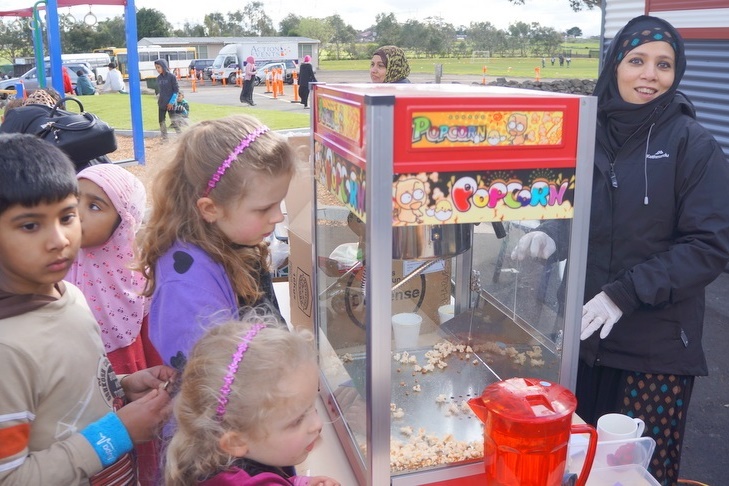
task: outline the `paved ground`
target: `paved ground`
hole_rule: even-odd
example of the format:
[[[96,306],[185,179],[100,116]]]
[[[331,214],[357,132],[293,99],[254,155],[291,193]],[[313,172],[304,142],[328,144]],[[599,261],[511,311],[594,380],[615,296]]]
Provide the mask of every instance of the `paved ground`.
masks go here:
[[[184,91],[188,102],[240,106],[248,107],[239,102],[239,96],[242,88],[228,85],[224,86],[219,83],[214,85],[207,79],[202,87],[198,82],[197,92],[192,93],[189,80],[180,80],[180,87]],[[284,95],[275,99],[271,93],[266,93],[264,84],[254,88],[254,102],[257,103],[257,108],[270,109],[276,109],[282,111],[301,111],[305,108],[300,104],[291,102],[294,98],[293,85],[284,84]],[[369,73],[358,71],[320,71],[316,74],[318,81],[329,83],[370,83]],[[452,75],[446,75],[441,78],[441,83],[482,83],[482,76],[462,75],[458,76]],[[413,74],[409,78],[412,82],[423,83],[431,83],[435,81],[435,74]],[[490,82],[496,78],[488,76],[485,81]]]
[[[682,463],[682,478],[698,481],[714,486],[729,485],[729,354],[726,349],[729,344],[729,271],[725,271],[707,290],[706,316],[704,341],[710,373],[708,377],[697,379],[690,409]],[[204,86],[199,86],[197,93],[192,93],[188,81],[182,81],[181,86],[186,92],[186,96],[191,103],[204,103],[245,106],[239,102],[240,87],[213,85],[207,80]],[[284,84],[284,96],[274,99],[271,94],[265,93],[265,86],[255,87],[254,98],[258,108],[288,111],[304,111],[303,105],[293,103],[293,86]],[[321,71],[316,74],[320,82],[334,83],[369,82],[369,75],[365,72],[344,71],[332,72]],[[467,84],[482,82],[481,76],[444,76],[441,81],[446,84],[455,82]],[[434,75],[411,75],[411,82],[434,82]],[[487,83],[495,78],[486,78]]]
[[[706,350],[710,376],[697,379],[690,407],[681,472],[682,478],[697,480],[712,486],[729,485],[729,354],[726,349],[729,342],[729,270],[725,272],[707,288],[706,314],[703,343]]]

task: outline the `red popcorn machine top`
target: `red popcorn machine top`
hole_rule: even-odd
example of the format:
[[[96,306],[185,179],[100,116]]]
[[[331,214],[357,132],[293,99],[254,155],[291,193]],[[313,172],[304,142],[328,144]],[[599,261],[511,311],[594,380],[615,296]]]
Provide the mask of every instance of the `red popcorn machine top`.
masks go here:
[[[383,485],[463,484],[483,474],[483,426],[467,404],[491,383],[514,377],[534,377],[575,388],[594,147],[596,100],[592,97],[484,86],[413,84],[316,84],[313,90],[311,137],[314,175],[312,310],[322,373],[322,397],[360,484]],[[551,224],[563,235],[548,258],[515,252],[520,237]]]

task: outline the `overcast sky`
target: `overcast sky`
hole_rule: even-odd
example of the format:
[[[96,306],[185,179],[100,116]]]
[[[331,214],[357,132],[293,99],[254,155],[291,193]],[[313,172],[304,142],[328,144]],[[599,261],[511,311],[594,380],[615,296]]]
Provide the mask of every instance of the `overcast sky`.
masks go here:
[[[500,29],[506,29],[509,24],[519,21],[528,23],[537,22],[541,25],[563,31],[573,27],[579,27],[585,36],[600,35],[600,9],[572,12],[568,0],[526,0],[526,5],[516,6],[505,0],[366,0],[362,1],[330,0],[261,0],[266,14],[273,20],[274,27],[278,28],[279,22],[290,13],[305,17],[323,18],[335,14],[340,15],[344,21],[360,31],[374,24],[376,15],[380,13],[394,13],[398,23],[404,23],[410,19],[422,21],[429,17],[440,17],[455,26],[468,25],[472,22],[490,22]],[[201,24],[205,14],[215,12],[225,14],[243,8],[249,1],[232,2],[228,0],[135,0],[136,8],[153,8],[161,11],[175,28],[181,28],[185,22]],[[100,19],[122,15],[123,7],[85,5],[60,9],[59,14],[71,13],[79,22],[90,10]],[[33,0],[0,0],[0,10],[7,10],[32,7]]]

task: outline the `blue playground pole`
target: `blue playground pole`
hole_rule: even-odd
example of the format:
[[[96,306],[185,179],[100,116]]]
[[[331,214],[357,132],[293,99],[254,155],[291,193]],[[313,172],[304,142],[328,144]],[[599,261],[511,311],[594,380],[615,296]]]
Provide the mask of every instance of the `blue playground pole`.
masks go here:
[[[63,69],[61,57],[61,52],[62,54],[58,11],[58,4],[57,0],[48,0],[47,5],[47,33],[51,70],[52,86],[59,94],[64,95],[62,69]]]
[[[129,80],[129,86],[134,157],[141,165],[145,165],[144,135],[141,102],[141,93],[139,67],[139,59],[137,47],[137,35],[136,12],[134,0],[128,0],[125,7],[125,23],[127,54],[127,61]]]

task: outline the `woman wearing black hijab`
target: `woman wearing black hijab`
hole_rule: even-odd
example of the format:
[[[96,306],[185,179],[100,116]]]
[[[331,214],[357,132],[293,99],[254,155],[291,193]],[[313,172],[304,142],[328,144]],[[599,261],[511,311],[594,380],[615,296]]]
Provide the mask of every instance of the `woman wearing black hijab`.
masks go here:
[[[696,121],[694,106],[677,88],[686,69],[683,39],[672,25],[657,17],[639,16],[628,22],[611,43],[593,95],[598,97],[596,141],[580,352],[576,390],[578,415],[593,426],[603,414],[617,412],[645,420],[645,434],[657,442],[648,469],[663,486],[677,484],[681,450],[694,377],[709,374],[702,345],[705,289],[723,270],[729,260],[729,163],[713,136]],[[521,238],[511,257],[566,258],[566,225],[557,220],[548,222]]]
[[[605,63],[594,92],[598,99],[597,139],[594,166],[590,228],[577,386],[578,415],[591,424],[605,413],[618,412],[644,419],[646,435],[653,437],[658,445],[648,469],[663,486],[677,484],[682,443],[694,377],[709,374],[702,345],[705,289],[724,269],[729,259],[729,164],[718,143],[696,120],[693,104],[677,89],[686,67],[683,41],[676,29],[664,20],[644,15],[631,20],[616,36],[606,54]]]

